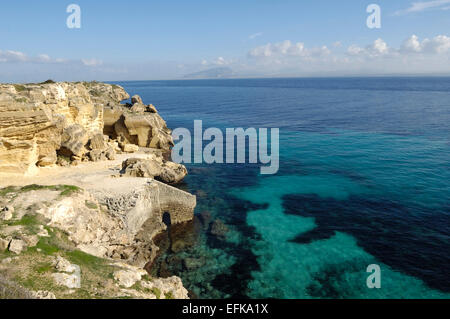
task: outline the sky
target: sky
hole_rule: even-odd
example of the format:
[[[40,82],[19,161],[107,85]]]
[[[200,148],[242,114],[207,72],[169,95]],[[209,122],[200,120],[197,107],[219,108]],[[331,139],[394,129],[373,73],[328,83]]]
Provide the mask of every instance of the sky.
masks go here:
[[[208,75],[211,69],[226,68],[228,76],[239,77],[404,75],[450,75],[450,0],[344,0],[229,0],[225,1],[209,0],[95,0],[38,0],[1,1],[0,8],[0,82],[35,82],[49,79],[70,81],[87,80],[111,81],[179,79],[198,72]],[[81,28],[68,28],[67,6],[77,4],[81,11]],[[369,28],[366,21],[370,15],[366,10],[369,4],[377,4],[381,11],[379,28]]]

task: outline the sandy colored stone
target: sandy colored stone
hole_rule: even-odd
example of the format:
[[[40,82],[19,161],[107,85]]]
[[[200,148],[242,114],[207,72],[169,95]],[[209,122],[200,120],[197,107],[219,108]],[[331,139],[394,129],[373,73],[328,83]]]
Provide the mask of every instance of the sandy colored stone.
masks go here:
[[[9,251],[15,253],[15,254],[19,254],[26,249],[26,243],[22,240],[14,239],[10,242],[9,247]]]

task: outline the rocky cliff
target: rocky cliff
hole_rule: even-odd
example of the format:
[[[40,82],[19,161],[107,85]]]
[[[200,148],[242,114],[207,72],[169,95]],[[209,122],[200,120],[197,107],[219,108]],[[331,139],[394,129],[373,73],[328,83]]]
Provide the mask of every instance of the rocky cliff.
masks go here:
[[[0,296],[5,285],[26,290],[26,296],[41,298],[133,297],[138,298],[187,298],[187,293],[178,277],[162,279],[151,278],[141,269],[153,261],[159,250],[152,239],[168,227],[163,218],[166,214],[173,225],[192,220],[197,197],[170,185],[180,182],[188,172],[184,166],[169,161],[167,155],[173,145],[171,132],[152,104],[145,105],[139,96],[132,97],[120,86],[94,82],[66,83],[47,83],[16,85],[0,84]],[[102,281],[109,283],[100,287]]]
[[[129,145],[135,145],[160,149],[167,152],[173,144],[171,133],[153,105],[144,105],[140,97],[133,97],[132,103],[119,104],[130,97],[121,86],[92,82],[83,82],[81,83],[56,83],[0,85],[0,173],[35,174],[38,167],[52,165],[58,163],[58,155],[70,162],[88,160],[111,159],[116,151],[130,151],[138,149]]]

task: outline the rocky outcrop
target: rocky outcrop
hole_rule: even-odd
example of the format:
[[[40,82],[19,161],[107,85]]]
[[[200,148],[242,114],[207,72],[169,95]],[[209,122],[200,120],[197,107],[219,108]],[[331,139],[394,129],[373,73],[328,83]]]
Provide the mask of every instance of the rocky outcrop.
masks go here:
[[[3,186],[16,185],[28,185],[23,187],[11,186],[0,190],[0,260],[7,250],[9,257],[1,260],[0,269],[16,274],[16,279],[26,278],[33,298],[53,298],[83,296],[88,292],[93,296],[147,298],[187,298],[187,293],[178,277],[159,279],[149,278],[143,267],[155,259],[158,249],[153,239],[171,224],[183,224],[193,219],[196,202],[195,196],[169,185],[178,183],[188,174],[185,167],[167,160],[167,155],[173,145],[171,132],[152,104],[146,105],[139,96],[133,96],[130,104],[120,104],[130,96],[119,86],[94,82],[66,83],[47,82],[39,84],[15,85],[0,84],[0,182]],[[57,168],[39,168],[56,165],[65,166]],[[106,163],[96,163],[107,160],[113,161]]]
[[[187,298],[187,292],[178,276],[163,279],[149,278],[143,267],[155,258],[158,248],[153,242],[153,238],[167,227],[163,220],[164,214],[169,214],[172,224],[183,223],[192,219],[196,201],[194,196],[157,181],[149,179],[136,179],[124,182],[131,186],[128,190],[111,185],[111,181],[105,179],[98,183],[111,186],[100,192],[88,191],[71,186],[43,186],[33,185],[21,188],[12,187],[5,190],[6,196],[0,196],[0,204],[15,208],[12,221],[0,221],[0,270],[5,269],[13,270],[15,265],[20,265],[18,269],[30,271],[28,276],[36,276],[35,269],[48,264],[52,266],[44,269],[47,275],[42,275],[29,282],[33,284],[33,290],[47,292],[34,297],[39,298],[49,296],[74,293],[81,288],[86,292],[87,286],[94,295],[98,289],[96,284],[89,286],[94,275],[99,281],[115,280],[101,292],[107,297],[122,296],[137,298]],[[14,256],[2,260],[3,252],[7,250]],[[45,289],[53,285],[58,288],[49,292]],[[38,255],[43,248],[45,253]]]
[[[93,83],[82,82],[84,83],[58,83],[15,85],[0,84],[0,173],[34,174],[38,166],[47,166],[57,163],[57,151],[61,150],[62,155],[73,156],[82,156],[87,152],[85,146],[91,136],[103,132],[104,125],[103,114],[105,105],[118,104],[123,100],[130,97],[120,86],[91,82]]]
[[[55,164],[76,161],[101,160],[110,159],[116,151],[136,151],[136,146],[154,148],[169,152],[173,144],[170,130],[153,105],[145,105],[139,95],[131,98],[132,104],[119,104],[130,97],[121,86],[92,82],[81,83],[56,83],[13,85],[0,84],[0,173],[35,174],[39,166],[49,166]],[[64,158],[65,162],[58,161],[58,155]]]
[[[157,112],[156,108],[152,105],[144,105],[140,96],[133,96],[131,105],[110,105],[105,108],[104,113],[105,133],[116,139],[123,145],[130,144],[135,144],[141,147],[147,147],[161,149],[168,152],[174,144],[171,135],[171,130],[167,128],[166,123]]]

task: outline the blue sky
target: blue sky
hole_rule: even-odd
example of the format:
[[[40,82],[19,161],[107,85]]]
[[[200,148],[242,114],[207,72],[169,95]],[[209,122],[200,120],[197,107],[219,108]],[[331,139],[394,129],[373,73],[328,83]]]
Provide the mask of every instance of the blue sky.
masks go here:
[[[229,68],[235,77],[260,76],[306,76],[438,73],[450,73],[450,0],[374,0],[370,1],[352,0],[230,0],[224,1],[206,0],[149,0],[108,1],[76,0],[66,1],[42,0],[38,1],[16,0],[1,3],[0,11],[0,82],[35,81],[51,78],[58,80],[132,80],[181,78],[187,74],[219,67]],[[368,29],[366,7],[373,2],[381,7],[381,29]],[[81,7],[81,29],[68,29],[66,8],[73,2]]]

